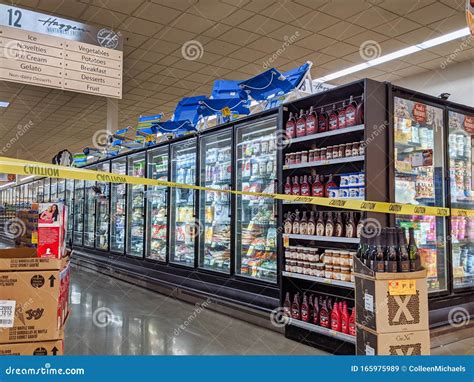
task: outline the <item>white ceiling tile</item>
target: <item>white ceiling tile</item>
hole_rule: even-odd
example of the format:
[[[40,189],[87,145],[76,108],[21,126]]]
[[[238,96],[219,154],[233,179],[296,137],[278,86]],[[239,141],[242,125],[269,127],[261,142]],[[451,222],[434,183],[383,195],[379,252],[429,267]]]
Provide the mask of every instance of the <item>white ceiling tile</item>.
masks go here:
[[[211,20],[216,21],[220,21],[224,19],[234,12],[237,8],[235,6],[213,0],[199,0],[199,2],[195,2],[188,10],[188,12],[205,18]]]
[[[181,12],[175,9],[162,5],[149,2],[144,2],[133,14],[133,16],[150,21],[166,25],[179,16]]]
[[[434,3],[413,12],[408,13],[405,17],[411,20],[423,25],[427,25],[434,22],[439,21],[447,17],[454,15],[457,11],[439,2]]]

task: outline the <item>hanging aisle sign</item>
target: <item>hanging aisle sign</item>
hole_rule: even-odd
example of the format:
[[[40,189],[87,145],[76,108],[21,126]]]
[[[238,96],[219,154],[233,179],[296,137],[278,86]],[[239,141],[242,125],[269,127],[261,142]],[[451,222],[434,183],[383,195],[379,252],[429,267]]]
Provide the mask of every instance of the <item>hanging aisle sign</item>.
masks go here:
[[[115,98],[122,99],[123,55],[123,39],[121,35],[107,28],[99,28],[70,20],[18,8],[7,5],[0,4],[0,80],[15,82]]]

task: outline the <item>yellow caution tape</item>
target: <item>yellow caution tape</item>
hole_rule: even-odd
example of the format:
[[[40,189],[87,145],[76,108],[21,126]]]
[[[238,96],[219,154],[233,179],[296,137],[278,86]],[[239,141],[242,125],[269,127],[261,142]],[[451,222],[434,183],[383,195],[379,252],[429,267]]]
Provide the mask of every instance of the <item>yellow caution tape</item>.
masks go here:
[[[451,209],[443,207],[420,206],[407,204],[371,201],[304,196],[299,196],[269,193],[218,189],[167,181],[136,177],[80,168],[68,167],[9,158],[0,157],[0,173],[9,173],[19,175],[90,181],[136,185],[156,186],[189,189],[212,192],[225,192],[238,195],[269,198],[291,202],[297,202],[322,206],[369,212],[403,215],[438,216],[453,216],[474,217],[474,210],[464,209]]]

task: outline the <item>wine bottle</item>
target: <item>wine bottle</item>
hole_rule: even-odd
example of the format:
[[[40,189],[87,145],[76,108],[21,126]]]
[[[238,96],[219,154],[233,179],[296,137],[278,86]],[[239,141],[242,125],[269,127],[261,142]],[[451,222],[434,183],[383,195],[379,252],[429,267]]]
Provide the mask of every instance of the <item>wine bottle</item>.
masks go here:
[[[413,273],[413,271],[418,271],[420,267],[420,259],[418,249],[415,238],[414,233],[414,228],[410,227],[412,228],[409,228],[409,243],[408,248],[410,263],[410,269]]]
[[[382,243],[384,242],[384,235],[385,231],[383,230],[376,236],[375,241],[374,266],[373,269],[376,272],[385,272],[384,251]]]
[[[398,250],[399,255],[398,264],[398,271],[401,272],[409,272],[410,270],[410,262],[408,250],[406,242],[405,229],[403,228],[398,228],[398,246],[399,252]]]
[[[385,260],[385,272],[396,273],[398,269],[397,264],[397,247],[396,249],[394,230],[393,228],[386,228],[386,237]]]

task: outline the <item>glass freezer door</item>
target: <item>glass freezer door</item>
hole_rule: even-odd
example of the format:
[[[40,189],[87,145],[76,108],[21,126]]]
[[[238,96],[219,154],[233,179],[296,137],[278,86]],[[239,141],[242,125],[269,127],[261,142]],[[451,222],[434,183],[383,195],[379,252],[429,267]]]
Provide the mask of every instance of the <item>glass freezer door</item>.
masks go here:
[[[444,173],[444,145],[443,138],[444,116],[442,108],[395,96],[394,101],[395,184],[395,202],[426,206],[445,206]],[[403,228],[414,228],[422,265],[427,269],[429,292],[446,290],[447,285],[445,222],[445,217],[421,216],[410,216],[396,215],[396,223]]]
[[[276,203],[270,198],[236,195],[236,274],[273,283],[277,282],[276,213]],[[277,175],[276,170],[277,151],[276,140],[276,119],[272,118],[238,127],[236,131],[237,138],[236,143],[236,165],[237,177],[236,190],[245,191],[269,193],[274,193]]]
[[[68,246],[72,239],[72,235],[74,223],[74,207],[73,203],[74,187],[74,181],[67,178],[65,186],[65,203],[67,207],[67,223],[66,242]]]
[[[96,207],[97,205],[95,229],[96,230],[95,241],[95,248],[107,251],[109,248],[108,237],[109,239],[109,222],[110,218],[109,213],[110,184],[110,183],[105,182],[97,182],[96,187]],[[110,162],[105,162],[98,165],[98,171],[106,172],[110,172]]]
[[[449,137],[448,142],[451,200],[451,208],[473,209],[474,205],[474,164],[473,160],[474,142],[474,114],[469,115],[449,110],[448,114],[449,122]],[[453,285],[454,289],[466,288],[474,286],[474,222],[472,218],[452,216],[451,219],[451,236],[453,271]]]
[[[153,187],[148,186],[146,194],[147,206],[147,235],[146,258],[166,262],[167,248],[167,202],[168,188],[159,186]],[[147,174],[148,178],[168,181],[168,156],[169,158],[168,146],[148,151],[148,170]]]
[[[50,201],[53,202],[57,202],[58,200],[57,190],[58,186],[58,179],[52,178],[51,177],[50,184],[51,182]]]
[[[111,205],[110,250],[116,252],[123,253],[125,248],[125,231],[126,209],[126,184],[111,183]],[[126,158],[119,158],[112,161],[111,168],[111,172],[115,174],[124,175],[126,174]]]
[[[84,181],[80,181],[76,180],[74,183],[75,192],[74,193],[74,215],[73,238],[73,244],[81,246],[83,245],[83,234],[84,212]]]
[[[44,180],[42,179],[38,181],[37,190],[37,201],[38,203],[42,203],[44,199]]]
[[[188,189],[172,188],[170,203],[171,208],[170,225],[170,262],[173,263],[193,267],[195,260],[195,240],[200,230],[200,226],[195,214],[195,194],[194,190]],[[180,183],[191,184],[196,184],[196,139],[189,140],[171,145],[171,181]]]
[[[94,190],[95,185],[95,181],[85,181],[85,190],[84,229],[84,246],[89,247],[94,247],[95,237],[95,217],[96,213],[95,209],[96,205],[96,194]],[[95,168],[90,168],[90,170],[95,170]]]
[[[45,178],[44,181],[44,198],[43,198],[45,203],[51,202],[50,201],[50,180],[49,178]]]
[[[225,273],[230,273],[231,240],[231,198],[229,193],[223,193],[207,191],[201,191],[200,196],[200,214],[199,218],[204,234],[199,234],[199,267]],[[206,187],[217,189],[232,189],[232,129],[228,131],[205,136],[201,139],[200,162],[200,185]]]
[[[144,200],[144,185],[128,185],[127,221],[127,249],[126,253],[133,256],[142,257],[144,250],[145,207]],[[141,153],[139,154],[128,156],[128,175],[136,177],[145,177],[145,153]]]

